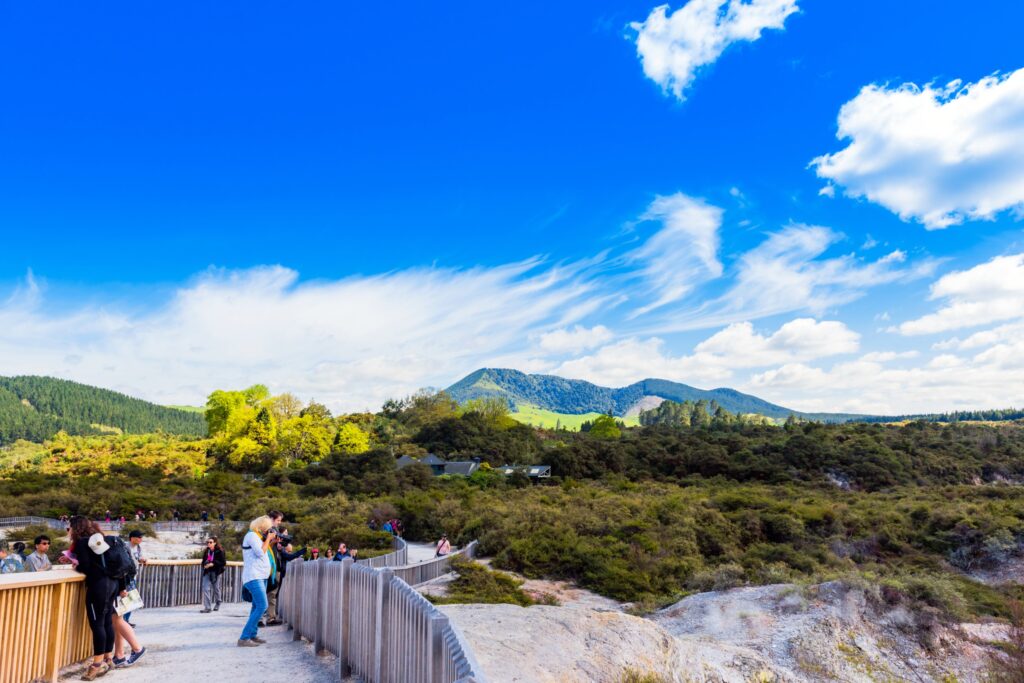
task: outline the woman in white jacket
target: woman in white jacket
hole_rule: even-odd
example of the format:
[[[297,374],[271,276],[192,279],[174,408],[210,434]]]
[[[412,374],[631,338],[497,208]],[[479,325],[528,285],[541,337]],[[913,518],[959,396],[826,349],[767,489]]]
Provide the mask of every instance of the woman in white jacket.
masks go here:
[[[276,536],[271,518],[263,516],[251,521],[250,530],[245,536],[242,543],[243,564],[242,579],[243,586],[252,595],[252,604],[249,616],[238,643],[239,647],[254,647],[265,643],[258,636],[258,623],[267,608],[266,584],[271,575],[273,564],[269,549],[272,542]]]

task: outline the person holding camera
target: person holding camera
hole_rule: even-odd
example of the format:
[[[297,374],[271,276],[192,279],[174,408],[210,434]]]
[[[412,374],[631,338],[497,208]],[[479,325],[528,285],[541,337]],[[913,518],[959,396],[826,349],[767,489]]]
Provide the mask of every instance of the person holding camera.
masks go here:
[[[252,604],[249,616],[237,645],[241,647],[255,647],[267,642],[258,637],[258,624],[267,608],[267,584],[274,573],[271,545],[276,538],[277,532],[270,517],[263,516],[251,521],[250,530],[245,536],[242,544],[243,562],[242,581],[244,590],[248,592]]]

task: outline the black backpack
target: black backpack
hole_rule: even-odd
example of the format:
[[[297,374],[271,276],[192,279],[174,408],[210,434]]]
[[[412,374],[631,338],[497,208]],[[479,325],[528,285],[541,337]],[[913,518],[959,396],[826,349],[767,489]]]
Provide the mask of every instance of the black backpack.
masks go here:
[[[99,556],[106,576],[115,580],[130,580],[136,573],[135,565],[127,544],[118,536],[105,536],[105,540],[110,547],[107,551]]]

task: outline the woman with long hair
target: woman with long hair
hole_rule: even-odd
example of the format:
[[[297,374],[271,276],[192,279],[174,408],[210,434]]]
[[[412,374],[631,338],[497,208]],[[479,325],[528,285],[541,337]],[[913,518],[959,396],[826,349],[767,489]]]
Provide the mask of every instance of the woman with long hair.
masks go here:
[[[252,603],[249,616],[237,645],[241,647],[254,647],[265,643],[258,636],[258,624],[268,606],[266,589],[273,570],[273,563],[269,549],[276,536],[271,517],[263,516],[253,520],[250,525],[250,530],[245,536],[242,543],[243,563],[242,579],[243,587],[250,594]]]
[[[202,562],[202,569],[201,586],[203,602],[202,613],[208,613],[219,609],[221,602],[221,592],[219,579],[226,567],[226,557],[217,537],[212,536],[207,540]]]

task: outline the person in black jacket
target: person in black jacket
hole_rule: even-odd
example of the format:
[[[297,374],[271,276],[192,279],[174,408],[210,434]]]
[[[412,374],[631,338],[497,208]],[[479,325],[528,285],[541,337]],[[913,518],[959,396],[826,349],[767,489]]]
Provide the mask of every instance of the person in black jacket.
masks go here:
[[[116,580],[107,575],[102,556],[110,547],[98,524],[83,516],[75,516],[70,519],[69,534],[76,571],[85,575],[86,595],[86,614],[93,637],[93,658],[82,679],[89,681],[103,675],[114,666],[115,635],[114,614],[114,602],[117,596],[125,591],[131,576]],[[132,665],[144,652],[144,647],[136,654],[133,646],[133,653],[128,659]]]
[[[226,557],[217,537],[211,537],[207,540],[202,562],[202,574],[201,583],[204,608],[200,611],[204,613],[219,610],[221,600],[220,577],[226,568]]]
[[[288,550],[292,547],[290,537],[284,536],[271,546],[274,553],[277,570],[277,580],[273,587],[268,589],[268,595],[273,595],[272,608],[268,606],[266,626],[273,626],[283,624],[278,611],[277,601],[280,587],[284,580],[287,570],[287,563],[304,555],[306,551],[305,547],[295,551]]]

